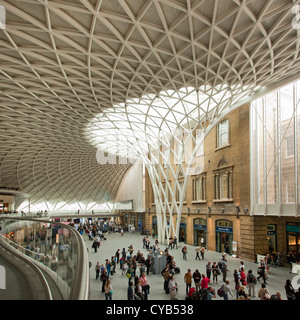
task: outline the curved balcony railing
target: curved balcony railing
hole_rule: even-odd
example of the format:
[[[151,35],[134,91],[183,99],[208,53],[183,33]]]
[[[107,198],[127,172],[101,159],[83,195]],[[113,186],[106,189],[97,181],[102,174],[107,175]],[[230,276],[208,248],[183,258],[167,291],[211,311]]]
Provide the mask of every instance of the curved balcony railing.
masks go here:
[[[0,241],[28,259],[46,272],[53,280],[56,284],[64,300],[87,300],[89,296],[89,266],[86,247],[82,237],[74,228],[65,224],[57,222],[51,222],[47,220],[24,218],[15,218],[1,217],[1,234]]]
[[[32,218],[50,218],[54,217],[56,218],[63,217],[61,218],[70,217],[74,218],[79,217],[96,217],[101,218],[101,217],[105,218],[108,217],[119,216],[120,214],[119,212],[94,211],[55,211],[51,212],[47,211],[39,211],[37,212],[25,212],[3,213],[0,214],[0,218],[2,217],[17,218],[21,217]]]

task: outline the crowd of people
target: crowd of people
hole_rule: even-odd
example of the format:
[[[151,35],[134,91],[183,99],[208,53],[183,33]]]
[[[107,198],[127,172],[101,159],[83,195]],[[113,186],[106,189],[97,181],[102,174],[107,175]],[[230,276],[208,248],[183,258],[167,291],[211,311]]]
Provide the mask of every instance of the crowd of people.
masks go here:
[[[147,300],[150,289],[147,278],[147,275],[149,275],[151,264],[152,263],[150,257],[145,258],[139,249],[135,255],[133,255],[134,250],[132,245],[130,245],[127,250],[124,247],[122,250],[118,249],[116,250],[115,255],[110,258],[112,259],[106,259],[104,264],[100,265],[98,261],[95,267],[96,276],[96,280],[100,279],[102,282],[102,291],[105,295],[106,300],[111,300],[113,292],[110,280],[111,277],[117,270],[118,265],[122,275],[126,276],[128,280],[128,300]]]
[[[218,262],[207,261],[204,272],[200,272],[199,268],[192,271],[190,267],[182,276],[185,284],[185,300],[212,300],[218,296],[228,301],[230,295],[232,299],[243,300],[250,300],[254,297],[263,300],[282,300],[282,296],[280,292],[276,292],[271,294],[267,288],[270,269],[270,261],[267,257],[261,260],[258,266],[257,273],[250,269],[247,271],[243,261],[240,262],[239,268],[233,271],[233,284],[228,279],[228,262],[227,255],[225,252]],[[110,280],[119,267],[122,275],[128,279],[127,300],[147,300],[150,292],[150,287],[148,278],[151,273],[153,261],[148,253],[146,258],[140,249],[135,250],[131,244],[128,248],[116,249],[116,253],[104,262],[101,266],[98,261],[95,267],[96,276],[96,280],[100,279],[102,283],[101,291],[105,294],[105,299],[112,299],[113,291]],[[162,270],[161,274],[163,278],[163,289],[169,296],[171,300],[177,300],[177,296],[179,288],[174,274],[180,274],[180,269],[176,264],[174,257],[170,254],[170,250],[174,249],[178,249],[177,238],[170,238],[168,245],[164,250],[164,254],[166,258],[166,267]],[[101,247],[101,239],[106,238],[102,232],[93,226],[87,229],[87,233],[94,249]],[[288,278],[284,287],[287,300],[300,300],[300,288],[296,291],[292,286],[291,282]],[[152,246],[148,237],[144,236],[142,242],[142,248],[151,251],[160,250],[158,241],[156,238]],[[205,249],[204,245],[195,248],[195,259],[204,260]],[[183,254],[183,260],[187,260],[187,246],[184,245],[181,250]],[[260,284],[259,288],[256,287]]]

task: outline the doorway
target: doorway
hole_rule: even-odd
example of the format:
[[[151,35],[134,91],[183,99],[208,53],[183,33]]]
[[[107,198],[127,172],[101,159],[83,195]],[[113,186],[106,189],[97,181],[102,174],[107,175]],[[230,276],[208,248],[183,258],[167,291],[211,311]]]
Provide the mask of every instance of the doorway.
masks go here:
[[[216,251],[226,253],[230,255],[232,254],[232,250],[233,232],[233,225],[232,221],[226,220],[217,220],[216,223]]]

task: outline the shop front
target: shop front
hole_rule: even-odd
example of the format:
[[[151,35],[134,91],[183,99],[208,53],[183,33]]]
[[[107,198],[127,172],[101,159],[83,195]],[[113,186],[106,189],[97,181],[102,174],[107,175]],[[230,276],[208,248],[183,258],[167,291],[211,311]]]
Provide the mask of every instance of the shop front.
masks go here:
[[[140,213],[138,215],[138,222],[137,227],[138,231],[142,231],[143,229],[143,215],[144,214]]]
[[[207,231],[206,220],[202,218],[197,218],[195,219],[194,220],[193,226],[194,234],[194,245],[196,246],[200,246],[201,244],[201,239],[203,239],[202,242],[204,239],[204,246],[207,247],[206,240],[206,235]]]
[[[267,226],[267,233],[268,249],[269,253],[276,252],[277,252],[277,231],[276,224],[270,224],[268,225]]]
[[[179,242],[182,242],[186,243],[186,218],[181,218],[179,232]]]
[[[216,251],[226,253],[230,255],[232,254],[232,250],[233,232],[233,222],[229,220],[221,219],[223,220],[217,220],[216,223]]]
[[[158,233],[157,224],[157,217],[156,215],[152,217],[152,230],[154,231],[154,235],[155,237]]]
[[[300,224],[298,223],[288,223],[286,224],[287,244],[287,254],[291,254],[296,262],[300,262]]]

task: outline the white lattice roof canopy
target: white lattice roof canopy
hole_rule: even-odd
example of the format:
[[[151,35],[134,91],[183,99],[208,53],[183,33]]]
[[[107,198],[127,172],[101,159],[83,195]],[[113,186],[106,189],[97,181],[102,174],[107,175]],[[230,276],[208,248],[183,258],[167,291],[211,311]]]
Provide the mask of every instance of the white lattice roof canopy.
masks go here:
[[[226,109],[239,102],[241,98],[299,73],[299,27],[293,23],[296,14],[293,8],[299,5],[299,1],[283,0],[264,1],[258,0],[180,0],[89,0],[66,1],[28,0],[0,1],[6,12],[5,28],[0,31],[0,88],[1,128],[0,179],[1,185],[19,188],[30,194],[32,203],[46,203],[52,210],[75,204],[84,209],[90,208],[89,203],[99,203],[113,201],[120,182],[131,164],[101,165],[96,160],[96,147],[112,148],[117,135],[126,137],[123,144],[130,149],[135,143],[137,152],[143,152],[160,135],[172,133],[176,128],[205,120],[211,123]]]

